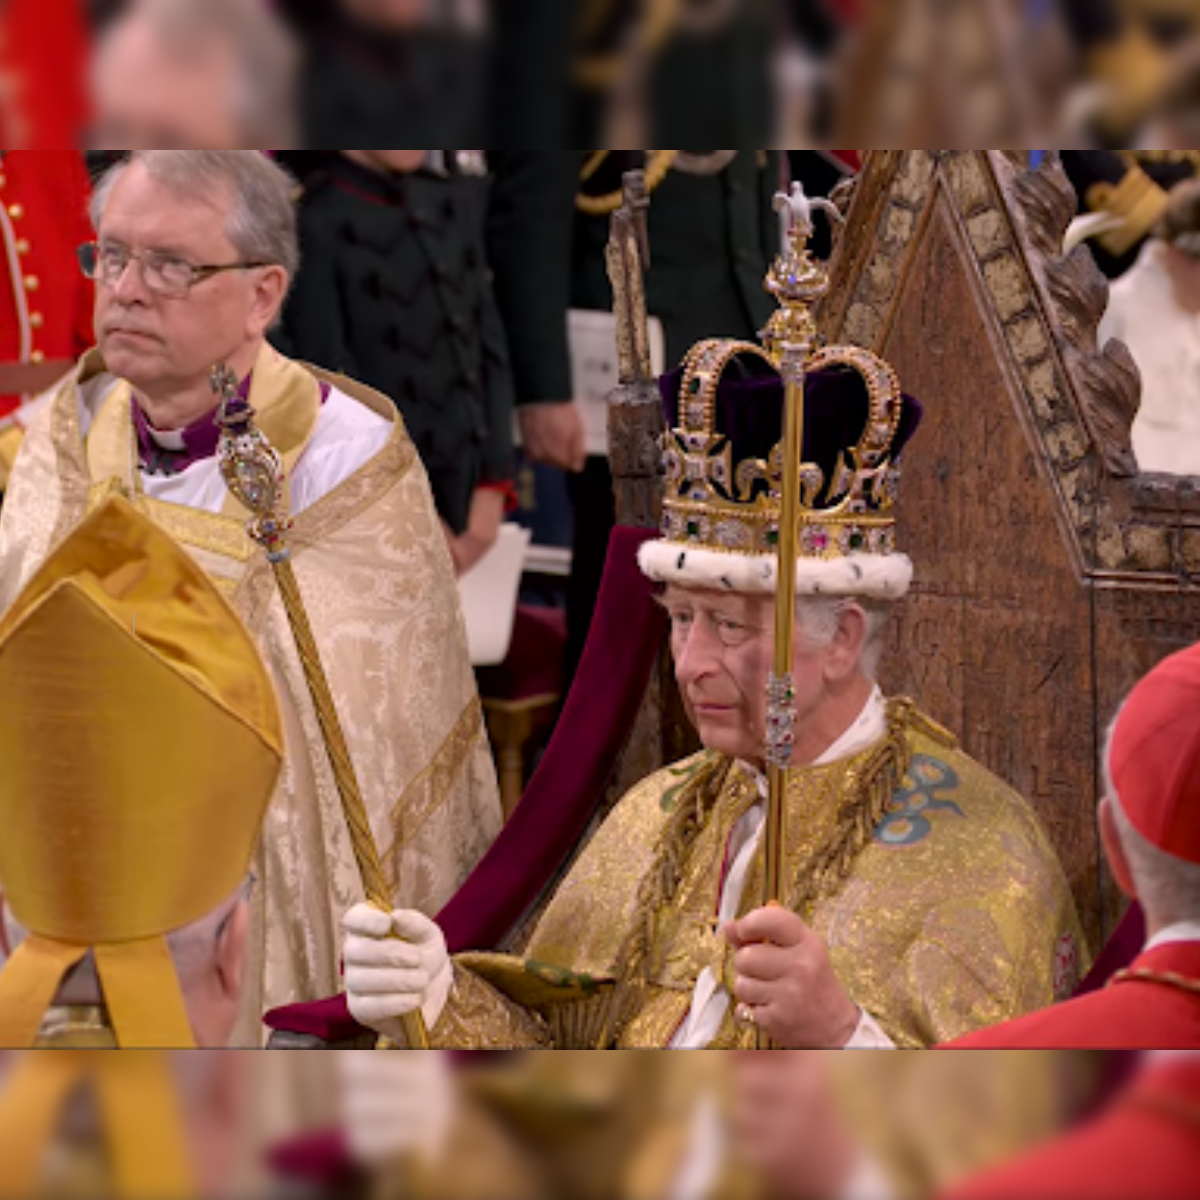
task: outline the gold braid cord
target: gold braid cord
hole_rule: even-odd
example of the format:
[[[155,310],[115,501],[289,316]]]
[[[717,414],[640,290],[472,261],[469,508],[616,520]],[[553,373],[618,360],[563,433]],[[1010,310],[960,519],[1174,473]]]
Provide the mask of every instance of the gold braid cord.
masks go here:
[[[253,408],[239,395],[237,378],[226,366],[217,366],[212,373],[212,387],[220,402],[216,419],[221,431],[219,463],[225,484],[240,503],[253,515],[247,526],[248,535],[264,549],[278,585],[314,706],[348,827],[353,851],[368,901],[383,912],[391,912],[389,891],[348,747],[291,562],[286,536],[292,524],[286,512],[282,458],[255,424]],[[402,1019],[409,1049],[427,1049],[430,1041],[419,1011]]]
[[[581,191],[576,198],[576,206],[579,211],[589,216],[607,216],[616,211],[624,201],[623,189],[592,197]],[[663,182],[673,166],[678,153],[674,150],[658,150],[651,152],[646,168],[646,190],[651,195]],[[608,152],[599,152],[599,156],[593,156],[584,168],[584,182],[597,172]]]
[[[1171,972],[1161,972],[1148,969],[1138,968],[1121,970],[1114,975],[1107,986],[1111,987],[1124,982],[1138,982],[1159,984],[1195,995],[1200,995],[1200,981]]]
[[[897,699],[888,703],[888,730],[843,787],[850,795],[828,797],[828,802],[841,804],[836,823],[827,838],[800,862],[787,895],[787,908],[808,919],[817,902],[835,893],[849,877],[856,861],[888,812],[909,768],[911,751],[907,735],[911,726],[921,721],[911,700]],[[649,984],[646,969],[657,932],[657,912],[673,904],[695,843],[711,815],[734,764],[730,759],[718,759],[710,769],[702,769],[681,793],[671,817],[660,838],[653,863],[639,889],[636,921],[618,955],[612,1007],[594,1049],[615,1047],[625,1028],[643,1006]],[[754,1029],[737,1029],[732,1033],[709,1048],[750,1047],[757,1041]]]

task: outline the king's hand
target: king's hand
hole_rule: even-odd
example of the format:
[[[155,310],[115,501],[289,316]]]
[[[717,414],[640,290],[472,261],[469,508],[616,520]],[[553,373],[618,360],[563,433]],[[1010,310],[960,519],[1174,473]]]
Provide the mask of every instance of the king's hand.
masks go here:
[[[428,1028],[434,1028],[444,1008],[453,982],[453,969],[441,929],[432,921],[416,911],[384,912],[362,903],[351,909],[343,919],[344,942],[343,957],[348,1007],[355,1020],[399,1044],[404,1044],[402,1018],[420,1009]]]
[[[781,1048],[841,1049],[851,1041],[863,1015],[837,978],[823,939],[805,925],[797,915],[781,907],[772,906],[757,910],[725,926],[724,934],[735,950],[735,999],[742,1011]]]

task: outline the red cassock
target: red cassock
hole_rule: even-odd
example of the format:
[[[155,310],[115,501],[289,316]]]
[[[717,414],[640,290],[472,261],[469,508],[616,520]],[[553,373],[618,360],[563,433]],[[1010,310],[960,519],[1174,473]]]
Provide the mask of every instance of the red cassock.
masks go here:
[[[1128,970],[1118,973],[1106,988],[1018,1019],[973,1033],[951,1044],[956,1049],[1045,1048],[1148,1049],[1200,1048],[1200,942],[1191,941],[1166,944],[1136,957]],[[1200,1195],[1200,1180],[1197,1176],[1195,1193]]]
[[[1190,1058],[1151,1062],[1102,1114],[1058,1141],[953,1190],[947,1200],[1193,1200],[1200,1191],[1200,1061]]]
[[[94,237],[87,214],[89,181],[81,153],[72,147],[61,149],[4,151],[0,159],[0,369],[9,364],[74,360],[93,344],[93,286],[80,273],[75,248]],[[21,397],[0,393],[0,419],[16,406]]]

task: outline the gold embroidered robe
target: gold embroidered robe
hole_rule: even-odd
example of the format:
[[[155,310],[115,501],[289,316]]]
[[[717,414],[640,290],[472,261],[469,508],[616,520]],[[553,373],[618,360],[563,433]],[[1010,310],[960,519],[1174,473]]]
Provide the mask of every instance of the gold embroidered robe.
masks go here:
[[[294,568],[352,755],[395,904],[433,914],[448,900],[492,842],[501,824],[498,790],[466,644],[454,575],[423,468],[393,404],[366,388],[292,362],[265,346],[253,371],[250,399],[264,431],[282,455],[290,476],[312,438],[321,409],[320,379],[393,424],[383,449],[296,517],[291,540]],[[245,998],[235,1044],[260,1045],[263,1010],[340,991],[340,918],[363,894],[338,795],[288,621],[268,563],[244,532],[245,513],[230,495],[219,515],[146,497],[136,463],[129,386],[114,380],[95,411],[85,440],[81,433],[82,387],[103,382],[104,362],[93,351],[35,420],[26,436],[0,515],[0,612],[4,611],[46,556],[104,493],[121,490],[188,548],[227,596],[256,638],[281,695],[287,750],[282,780],[267,814],[256,862]],[[170,746],[147,746],[143,769],[170,777]]]
[[[827,942],[835,970],[851,996],[899,1046],[927,1046],[1050,1004],[1070,993],[1086,962],[1086,950],[1066,877],[1032,810],[1022,798],[956,747],[953,739],[902,701],[892,701],[888,711],[903,757],[897,777],[903,779],[847,869],[799,912]],[[619,977],[623,945],[634,923],[649,921],[649,945],[636,1010],[615,1039],[620,1048],[666,1048],[689,1011],[696,979],[706,965],[731,989],[731,956],[714,927],[729,836],[736,822],[760,798],[757,775],[749,766],[706,752],[646,779],[619,803],[558,890],[519,959],[482,953],[460,956],[450,1000],[432,1035],[436,1046],[602,1046],[615,995],[631,981]],[[835,763],[788,772],[784,878],[799,882],[811,876],[816,853],[861,801],[862,782],[878,746]],[[686,847],[674,901],[653,914],[643,911],[645,877],[661,865],[657,856],[672,814],[692,788],[717,785],[716,800]],[[745,887],[742,914],[758,906],[763,884],[761,847]],[[752,1032],[735,1026],[731,1011],[714,1046],[751,1045]]]

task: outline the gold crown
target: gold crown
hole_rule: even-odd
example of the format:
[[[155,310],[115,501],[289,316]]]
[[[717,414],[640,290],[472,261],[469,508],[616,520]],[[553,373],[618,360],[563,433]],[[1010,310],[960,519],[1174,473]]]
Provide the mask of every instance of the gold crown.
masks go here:
[[[749,342],[715,340],[698,343],[685,359],[679,400],[680,424],[667,435],[663,532],[665,539],[690,547],[753,555],[775,554],[778,545],[783,468],[781,444],[775,446],[768,459],[748,458],[733,464],[731,441],[716,428],[716,393],[725,371],[739,356],[750,355],[776,366],[768,352]],[[869,415],[859,442],[840,454],[831,478],[815,463],[804,463],[801,469],[800,548],[803,555],[826,560],[854,553],[889,554],[894,552],[894,472],[888,455],[900,421],[902,398],[898,376],[887,363],[860,347],[831,347],[809,356],[804,367],[811,373],[841,366],[853,368],[863,378],[869,398]],[[830,499],[823,508],[816,505],[822,492]]]
[[[779,387],[779,438],[766,458],[751,454],[736,461],[735,435],[719,427],[718,398],[722,381],[732,364],[764,363],[766,376],[800,373],[807,376],[840,368],[854,371],[866,389],[867,413],[861,433],[853,445],[805,446],[799,475],[798,586],[801,591],[859,590],[893,596],[907,589],[912,567],[906,557],[895,554],[895,494],[897,477],[892,454],[905,403],[898,378],[891,365],[865,349],[845,345],[812,350],[818,338],[811,307],[829,288],[828,276],[808,251],[814,207],[837,213],[828,200],[809,201],[797,184],[790,196],[778,195],[776,205],[786,223],[787,247],[775,260],[765,285],[780,305],[760,337],[763,344],[715,338],[698,343],[683,360],[676,426],[664,436],[665,490],[661,540],[643,548],[641,560],[644,571],[657,580],[755,590],[773,590],[780,535],[783,476],[783,382]],[[841,386],[837,379],[823,383],[824,390]],[[819,397],[811,388],[806,407]]]
[[[114,1007],[114,995],[131,996],[137,976],[167,990],[165,1009],[179,997],[162,936],[208,915],[242,884],[283,756],[282,725],[273,685],[248,633],[191,556],[126,501],[113,497],[87,518],[46,561],[0,623],[0,825],[0,884],[12,913],[32,935],[0,974],[0,1001],[11,997],[13,968],[37,975],[41,1010],[17,1013],[0,1002],[0,1037],[28,1045],[29,1021],[40,1020],[65,969],[93,950],[118,1037],[124,1045],[139,1037]],[[140,1003],[153,1009],[153,992]]]

